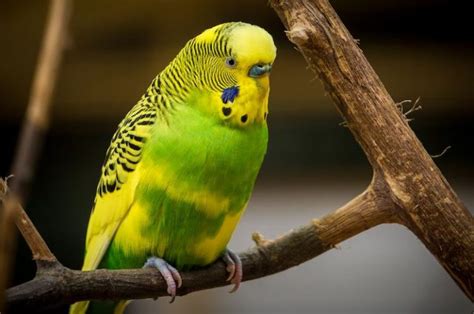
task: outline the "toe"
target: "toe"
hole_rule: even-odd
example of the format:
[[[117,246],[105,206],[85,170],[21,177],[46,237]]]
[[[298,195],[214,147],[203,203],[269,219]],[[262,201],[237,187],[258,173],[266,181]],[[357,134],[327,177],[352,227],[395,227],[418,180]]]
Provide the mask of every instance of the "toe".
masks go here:
[[[227,249],[226,253],[224,254],[223,259],[227,266],[226,269],[229,273],[229,278],[228,276],[227,281],[231,280],[231,283],[235,286],[228,292],[232,293],[238,290],[239,287],[242,280],[243,275],[242,264],[240,257],[235,253],[231,250]]]
[[[226,251],[225,255],[224,253],[223,259],[226,265],[226,269],[229,274],[228,279],[227,277],[226,281],[231,281],[235,274],[236,266],[235,268],[235,263],[231,257],[228,251]]]
[[[235,276],[232,278],[231,283],[235,285],[234,286],[229,292],[230,293],[232,293],[238,290],[240,286],[240,284],[242,280],[243,273],[242,271],[242,267],[240,266],[241,267],[236,267],[236,269]]]
[[[177,288],[180,288],[182,285],[182,278],[178,270],[172,266],[168,264],[168,268],[173,278],[177,284]]]
[[[182,284],[182,279],[178,271],[174,267],[170,265],[164,260],[160,258],[154,257],[150,257],[147,261],[143,267],[152,267],[158,269],[158,270],[164,279],[167,284],[167,291],[171,298],[170,304],[175,301],[177,287],[180,287]]]

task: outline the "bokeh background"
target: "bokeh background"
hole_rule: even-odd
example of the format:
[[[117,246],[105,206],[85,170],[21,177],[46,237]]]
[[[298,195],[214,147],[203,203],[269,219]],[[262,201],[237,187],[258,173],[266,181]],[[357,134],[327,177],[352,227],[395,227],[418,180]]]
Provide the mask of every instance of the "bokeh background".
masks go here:
[[[52,122],[26,209],[55,254],[67,266],[78,269],[81,265],[86,226],[102,161],[111,136],[120,120],[138,99],[154,76],[165,66],[188,40],[206,28],[222,22],[239,20],[258,24],[273,33],[278,49],[278,57],[272,73],[271,111],[269,118],[271,139],[267,156],[248,209],[230,244],[233,249],[242,250],[251,246],[250,233],[256,229],[271,238],[339,207],[363,190],[370,180],[371,171],[365,157],[348,130],[340,125],[341,119],[320,83],[306,67],[303,59],[286,39],[282,25],[266,1],[242,0],[236,2],[212,0],[192,1],[110,1],[81,0],[75,2],[70,32],[70,42],[60,72],[54,100]],[[461,3],[447,1],[373,0],[339,0],[332,3],[396,101],[421,97],[422,111],[416,111],[411,125],[429,152],[434,155],[451,146],[450,150],[435,161],[468,207],[474,209],[473,88],[474,52],[471,11]],[[244,284],[238,293],[229,296],[224,288],[200,292],[181,298],[170,306],[165,298],[157,301],[136,301],[126,313],[304,313],[471,313],[473,306],[420,242],[406,229],[397,225],[383,225],[344,242],[340,247],[289,271]],[[8,176],[19,128],[26,106],[44,27],[49,1],[1,0],[0,5],[0,135],[0,176]],[[26,244],[20,238],[15,267],[14,284],[30,279],[35,271]]]

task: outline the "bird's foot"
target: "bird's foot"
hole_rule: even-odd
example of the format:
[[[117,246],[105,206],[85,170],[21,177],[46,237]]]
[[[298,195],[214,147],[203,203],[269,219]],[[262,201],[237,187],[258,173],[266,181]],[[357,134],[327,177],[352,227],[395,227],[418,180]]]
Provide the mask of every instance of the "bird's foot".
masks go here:
[[[162,259],[157,257],[150,257],[146,262],[143,267],[150,267],[158,269],[167,284],[167,291],[171,298],[170,303],[173,303],[175,299],[176,293],[177,288],[181,287],[182,283],[182,279],[180,274],[177,269],[172,266]]]
[[[223,257],[223,259],[226,265],[226,269],[229,274],[227,281],[230,281],[235,286],[228,292],[231,293],[237,291],[239,287],[242,280],[243,275],[242,264],[240,257],[236,253],[229,249],[227,249]]]

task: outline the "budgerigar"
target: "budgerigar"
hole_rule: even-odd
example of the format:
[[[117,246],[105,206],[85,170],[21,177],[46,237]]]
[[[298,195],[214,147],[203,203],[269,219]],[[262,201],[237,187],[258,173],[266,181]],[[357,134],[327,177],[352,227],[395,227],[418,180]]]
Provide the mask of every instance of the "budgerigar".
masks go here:
[[[267,149],[268,134],[267,123],[269,88],[269,74],[276,55],[276,48],[270,34],[260,27],[240,22],[231,22],[210,28],[188,42],[175,58],[152,82],[142,97],[119,125],[107,151],[87,232],[85,256],[83,270],[102,268],[115,269],[149,267],[156,267],[168,284],[168,292],[173,299],[181,283],[179,271],[209,264],[222,257],[228,266],[229,279],[237,290],[242,277],[242,268],[239,256],[226,248],[247,204]],[[128,302],[78,302],[72,306],[69,313],[122,313]]]

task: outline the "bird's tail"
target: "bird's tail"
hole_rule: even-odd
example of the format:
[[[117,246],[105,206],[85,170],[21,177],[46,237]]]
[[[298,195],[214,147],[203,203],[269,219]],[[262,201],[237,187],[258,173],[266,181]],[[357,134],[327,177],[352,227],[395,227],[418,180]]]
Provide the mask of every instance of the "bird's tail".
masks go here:
[[[86,314],[84,313],[91,314],[122,314],[130,301],[85,301],[74,303],[70,308],[69,314]]]
[[[78,302],[71,305],[69,310],[69,314],[85,314],[89,305],[90,301],[81,301],[83,302]]]

